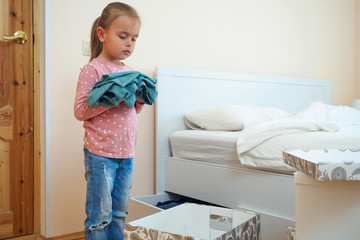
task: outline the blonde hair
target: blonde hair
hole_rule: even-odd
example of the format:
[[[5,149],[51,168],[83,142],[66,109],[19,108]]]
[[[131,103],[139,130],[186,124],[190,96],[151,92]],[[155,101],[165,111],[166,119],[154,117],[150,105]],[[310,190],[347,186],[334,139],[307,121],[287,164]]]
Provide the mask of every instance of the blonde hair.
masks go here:
[[[90,61],[91,61],[98,56],[99,56],[102,50],[102,44],[98,38],[97,33],[97,29],[98,27],[102,27],[103,29],[107,29],[116,18],[120,16],[125,15],[130,16],[136,18],[140,23],[140,18],[135,9],[128,5],[124,3],[118,2],[114,2],[109,4],[103,9],[101,16],[95,19],[95,20],[92,26],[91,33],[90,43],[91,53]]]

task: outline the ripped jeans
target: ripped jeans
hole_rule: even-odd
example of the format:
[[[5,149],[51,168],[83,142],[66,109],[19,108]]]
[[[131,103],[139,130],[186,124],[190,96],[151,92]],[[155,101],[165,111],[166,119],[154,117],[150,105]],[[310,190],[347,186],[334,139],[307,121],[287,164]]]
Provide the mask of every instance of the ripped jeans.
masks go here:
[[[91,153],[84,147],[85,165],[85,176],[87,183],[86,206],[86,211],[87,217],[85,221],[85,238],[88,240],[123,240],[123,235],[125,219],[129,203],[130,193],[130,189],[132,185],[132,180],[133,158],[122,159],[116,158],[108,158],[99,156]]]

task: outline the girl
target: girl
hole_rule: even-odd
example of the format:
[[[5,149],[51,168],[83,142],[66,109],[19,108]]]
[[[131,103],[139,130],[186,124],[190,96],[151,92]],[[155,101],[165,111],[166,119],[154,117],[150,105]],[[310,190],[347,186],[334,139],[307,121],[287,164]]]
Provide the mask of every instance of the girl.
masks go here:
[[[122,101],[118,106],[110,108],[99,106],[91,109],[85,101],[95,83],[105,74],[128,71],[133,70],[122,62],[132,54],[139,32],[141,23],[138,14],[131,6],[118,2],[113,2],[106,6],[101,15],[93,23],[91,34],[91,56],[89,64],[85,65],[79,76],[74,107],[74,114],[77,119],[84,122],[83,126],[85,130],[84,140],[85,176],[87,183],[85,233],[86,239],[104,240],[109,239],[123,239],[124,224],[127,211],[132,183],[132,170],[137,131],[137,115],[143,107],[143,103],[139,97],[133,108],[128,109]]]

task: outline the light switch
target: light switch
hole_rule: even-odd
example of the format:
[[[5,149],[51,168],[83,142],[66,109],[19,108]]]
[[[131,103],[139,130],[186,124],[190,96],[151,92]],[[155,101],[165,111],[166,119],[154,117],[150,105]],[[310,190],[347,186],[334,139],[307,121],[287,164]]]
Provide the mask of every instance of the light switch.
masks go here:
[[[83,40],[83,55],[86,56],[90,56],[91,54],[90,45],[90,41],[88,40]]]

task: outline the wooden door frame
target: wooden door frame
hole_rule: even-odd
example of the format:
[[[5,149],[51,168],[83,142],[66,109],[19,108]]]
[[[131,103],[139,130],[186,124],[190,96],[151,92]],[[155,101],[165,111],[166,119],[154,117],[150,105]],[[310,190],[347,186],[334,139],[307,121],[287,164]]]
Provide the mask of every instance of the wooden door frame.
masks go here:
[[[42,209],[45,210],[44,204],[46,199],[41,197],[45,187],[45,178],[42,170],[42,166],[45,166],[45,124],[45,97],[45,70],[43,61],[45,57],[45,34],[44,36],[45,28],[45,22],[44,24],[45,16],[45,0],[33,0],[33,28],[34,32],[33,59],[34,95],[34,234],[39,234],[41,231],[41,227]],[[41,189],[42,183],[44,184],[43,189]]]

